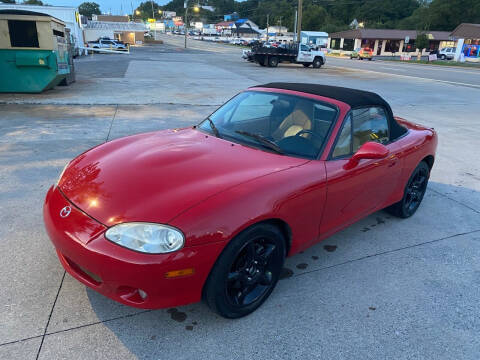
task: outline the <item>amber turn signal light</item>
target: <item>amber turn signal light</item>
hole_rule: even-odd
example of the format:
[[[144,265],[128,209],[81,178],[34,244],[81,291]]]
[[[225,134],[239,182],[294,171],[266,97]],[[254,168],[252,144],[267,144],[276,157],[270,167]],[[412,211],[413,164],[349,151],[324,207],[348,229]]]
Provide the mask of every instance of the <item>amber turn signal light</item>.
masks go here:
[[[195,273],[194,268],[188,268],[186,269],[176,270],[167,272],[165,273],[165,277],[167,278],[171,278],[187,276],[193,275]]]

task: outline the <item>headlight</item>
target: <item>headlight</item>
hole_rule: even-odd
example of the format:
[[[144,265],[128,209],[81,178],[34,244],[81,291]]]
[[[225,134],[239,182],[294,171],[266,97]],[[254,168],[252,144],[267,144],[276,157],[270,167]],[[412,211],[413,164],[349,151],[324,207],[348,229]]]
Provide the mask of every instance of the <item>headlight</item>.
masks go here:
[[[169,226],[151,223],[131,222],[133,223],[124,223],[113,226],[106,231],[105,236],[107,239],[119,245],[139,252],[156,254],[173,252],[182,248],[184,244],[184,236],[179,230]]]

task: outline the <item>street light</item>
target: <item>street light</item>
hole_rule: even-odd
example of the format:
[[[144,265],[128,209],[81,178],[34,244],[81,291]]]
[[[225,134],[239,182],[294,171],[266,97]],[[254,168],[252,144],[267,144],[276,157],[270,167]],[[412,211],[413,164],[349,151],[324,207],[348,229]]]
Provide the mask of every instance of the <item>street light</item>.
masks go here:
[[[187,48],[187,35],[188,25],[187,27],[188,21],[188,0],[186,0],[184,4],[185,4],[185,22],[184,26],[185,38],[185,42],[184,47]],[[198,4],[193,7],[193,11],[196,13],[198,13],[200,11],[200,7]]]

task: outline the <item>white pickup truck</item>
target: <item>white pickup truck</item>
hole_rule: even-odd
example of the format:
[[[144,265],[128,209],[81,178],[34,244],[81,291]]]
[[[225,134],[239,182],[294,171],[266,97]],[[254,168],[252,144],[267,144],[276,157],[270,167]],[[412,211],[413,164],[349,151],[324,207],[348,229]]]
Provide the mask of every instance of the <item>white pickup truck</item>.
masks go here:
[[[281,62],[286,62],[302,64],[304,66],[308,68],[311,64],[313,68],[319,68],[326,63],[325,53],[322,51],[314,49],[304,44],[291,44],[291,45],[275,47],[271,46],[259,46],[253,47],[250,56],[257,63],[262,66],[276,67]]]
[[[94,41],[88,42],[88,47],[96,48],[100,48],[116,50],[127,50],[127,46],[123,43],[116,40],[100,38],[96,41]]]

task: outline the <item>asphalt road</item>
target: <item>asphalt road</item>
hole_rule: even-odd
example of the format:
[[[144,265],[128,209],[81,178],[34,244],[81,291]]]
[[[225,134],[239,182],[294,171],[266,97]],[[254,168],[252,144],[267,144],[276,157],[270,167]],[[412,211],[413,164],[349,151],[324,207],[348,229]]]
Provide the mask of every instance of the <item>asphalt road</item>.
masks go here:
[[[450,69],[440,68],[427,78],[397,76],[385,70],[374,72],[351,68],[376,66],[403,67],[408,65],[359,62],[329,58],[327,66],[318,70],[295,65],[282,65],[277,68],[263,68],[240,59],[241,49],[217,44],[191,43],[191,49],[182,49],[182,38],[166,37],[167,45],[134,47],[131,55],[96,55],[77,59],[77,83],[40,94],[0,94],[0,267],[0,359],[300,359],[477,359],[480,352],[480,182],[480,165],[478,158],[480,88],[443,82],[442,78]],[[302,253],[287,259],[285,276],[266,303],[254,314],[236,321],[221,319],[201,303],[170,310],[143,311],[120,305],[83,286],[64,272],[43,228],[42,205],[46,191],[55,181],[64,165],[75,156],[93,146],[123,136],[147,131],[192,125],[200,121],[224,101],[246,87],[273,81],[311,82],[351,87],[375,91],[389,101],[395,114],[435,128],[439,135],[439,148],[425,199],[415,216],[405,220],[396,219],[381,210]]]
[[[336,68],[349,71],[353,69],[363,72],[386,74],[393,76],[430,80],[457,85],[461,85],[480,88],[480,68],[449,67],[445,67],[437,65],[415,64],[409,64],[397,62],[377,60],[370,61],[364,60],[360,61],[355,59],[342,58],[330,56],[327,59],[326,68]],[[189,48],[207,50],[214,52],[229,53],[238,53],[237,47],[233,46],[218,44],[210,42],[194,40],[189,39],[187,44]],[[184,38],[177,35],[167,35],[163,38],[171,44],[181,47],[184,47]]]

